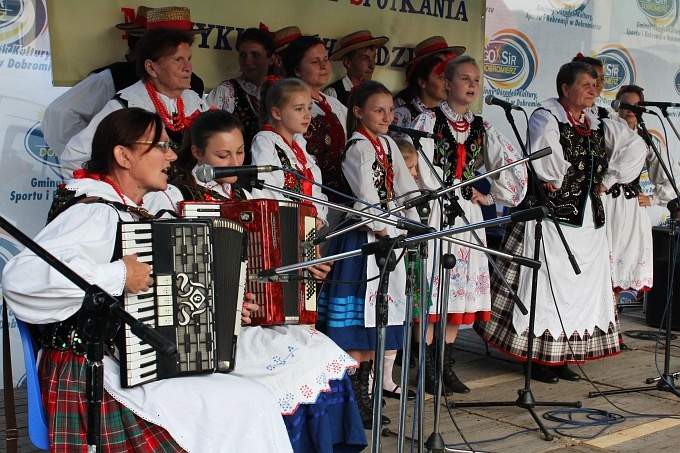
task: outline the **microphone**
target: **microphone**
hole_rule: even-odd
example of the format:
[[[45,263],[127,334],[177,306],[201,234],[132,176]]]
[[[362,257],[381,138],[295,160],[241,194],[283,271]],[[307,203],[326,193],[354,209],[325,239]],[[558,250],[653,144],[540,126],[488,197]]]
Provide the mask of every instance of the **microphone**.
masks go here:
[[[408,135],[413,138],[425,138],[437,140],[445,140],[442,136],[406,127],[399,126],[394,124],[390,124],[388,128],[390,131]]]
[[[271,172],[280,170],[280,167],[267,165],[265,166],[256,166],[252,165],[248,166],[220,167],[214,167],[207,164],[198,166],[196,173],[196,178],[202,182],[208,182],[221,178],[237,176],[237,177],[246,176],[257,176],[258,173]]]
[[[634,112],[635,114],[650,113],[651,115],[651,112],[643,107],[633,105],[622,102],[618,100],[613,100],[610,106],[616,111],[622,109]]]
[[[680,103],[669,102],[653,101],[642,101],[638,102],[639,107],[640,106],[654,107],[665,108],[680,108]]]
[[[485,103],[488,105],[496,105],[501,107],[507,110],[511,109],[516,110],[523,110],[521,107],[510,102],[502,100],[491,95],[487,95],[485,98]]]

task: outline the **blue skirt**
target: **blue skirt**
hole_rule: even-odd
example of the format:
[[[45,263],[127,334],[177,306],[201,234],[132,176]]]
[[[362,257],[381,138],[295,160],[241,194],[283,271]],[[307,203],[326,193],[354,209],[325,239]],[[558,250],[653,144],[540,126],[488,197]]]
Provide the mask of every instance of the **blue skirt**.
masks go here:
[[[318,317],[316,328],[324,333],[345,350],[376,350],[376,329],[364,327],[364,302],[366,291],[366,279],[367,259],[376,259],[372,256],[359,255],[354,257],[334,262],[331,271],[327,277],[328,282],[324,283],[317,305]],[[327,251],[327,256],[359,249],[367,242],[367,232],[354,230],[332,239]],[[403,346],[404,326],[388,326],[386,330],[386,350],[401,350]]]
[[[322,453],[350,453],[362,451],[367,445],[367,440],[349,377],[346,373],[344,378],[330,381],[330,391],[320,394],[315,404],[301,404],[293,414],[283,416],[284,421],[295,453],[317,452]]]

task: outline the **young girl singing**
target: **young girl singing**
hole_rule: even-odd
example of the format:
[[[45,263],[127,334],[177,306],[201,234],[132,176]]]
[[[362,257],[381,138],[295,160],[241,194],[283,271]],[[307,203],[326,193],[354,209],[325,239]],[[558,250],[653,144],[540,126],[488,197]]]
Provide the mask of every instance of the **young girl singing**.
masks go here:
[[[481,117],[473,114],[470,107],[480,93],[480,72],[475,60],[471,57],[464,55],[444,60],[434,71],[445,76],[446,100],[434,108],[419,115],[416,119],[413,127],[419,130],[441,134],[444,139],[435,143],[430,139],[422,140],[423,149],[447,187],[473,177],[475,172],[482,164],[491,170],[521,158],[520,152],[500,133]],[[456,258],[455,268],[451,269],[449,291],[444,297],[448,297],[448,310],[444,355],[444,391],[450,390],[456,393],[467,393],[470,389],[460,381],[453,370],[453,345],[460,325],[490,320],[491,301],[488,263],[483,253],[458,245],[449,246],[446,242],[440,242],[439,251],[452,253]],[[484,220],[480,206],[496,203],[507,206],[517,206],[522,200],[526,190],[527,173],[524,165],[519,165],[492,176],[491,189],[488,195],[482,194],[469,185],[455,191],[467,219],[472,223]],[[426,392],[434,393],[433,363],[435,362],[432,331],[430,327],[426,341]],[[428,271],[428,275],[435,274],[431,293],[432,301],[431,315],[437,311],[440,282],[439,258],[431,254],[432,267]],[[419,164],[422,187],[434,190],[441,189],[438,180],[425,164]],[[429,223],[436,228],[441,228],[442,212],[438,205],[434,203]],[[474,242],[471,232],[457,235],[457,239]],[[484,230],[478,230],[477,234],[485,242]],[[455,227],[463,224],[462,219],[455,219]],[[433,314],[431,321],[437,320]]]
[[[413,193],[418,189],[394,141],[386,135],[393,118],[393,103],[390,91],[377,81],[369,81],[356,86],[349,99],[348,132],[352,134],[342,160],[343,175],[356,198],[385,209],[394,209],[402,199],[397,197]],[[372,404],[369,394],[369,382],[375,347],[375,307],[379,280],[365,281],[380,274],[374,257],[360,256],[335,262],[329,278],[333,283],[326,283],[319,299],[319,327],[361,364],[359,371],[353,378],[353,385],[365,427],[371,427]],[[386,339],[386,350],[402,349],[403,327],[405,312],[405,269],[403,264],[398,264],[390,276],[389,297],[389,315]],[[393,227],[379,221],[372,221],[366,225],[337,237],[329,244],[328,255],[354,250],[385,235],[394,237],[400,233]],[[393,382],[390,369],[385,372],[384,388],[395,393],[399,390]],[[367,209],[365,204],[356,202],[353,208],[376,214],[380,212],[375,209]],[[409,212],[409,216],[416,220],[416,212]]]
[[[295,78],[279,80],[268,78],[263,88],[260,117],[263,122],[262,129],[255,137],[252,144],[252,161],[254,165],[274,165],[295,171],[305,178],[301,178],[289,173],[279,171],[259,174],[259,178],[270,185],[323,200],[328,199],[319,186],[313,185],[311,181],[322,183],[321,172],[314,158],[307,153],[305,140],[302,135],[306,132],[310,124],[312,100],[310,92],[304,82]],[[326,223],[328,208],[318,203],[314,203],[317,210],[317,230]],[[275,191],[265,189],[264,192],[268,198],[285,200],[287,197]]]

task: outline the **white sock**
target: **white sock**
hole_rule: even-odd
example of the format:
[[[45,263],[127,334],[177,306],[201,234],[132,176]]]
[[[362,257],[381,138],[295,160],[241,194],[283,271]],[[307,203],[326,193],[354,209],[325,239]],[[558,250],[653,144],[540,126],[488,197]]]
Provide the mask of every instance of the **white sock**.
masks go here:
[[[391,354],[385,354],[384,359],[383,390],[394,391],[397,385],[393,380],[393,369],[397,353],[395,352]],[[397,393],[401,393],[401,388],[397,389]]]

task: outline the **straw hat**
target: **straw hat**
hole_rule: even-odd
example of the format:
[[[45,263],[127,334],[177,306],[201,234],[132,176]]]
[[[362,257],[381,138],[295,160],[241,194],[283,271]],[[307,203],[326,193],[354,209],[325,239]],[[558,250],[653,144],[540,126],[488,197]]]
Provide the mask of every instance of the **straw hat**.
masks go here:
[[[358,49],[370,47],[380,47],[389,41],[389,38],[383,36],[377,37],[373,37],[370,31],[366,30],[360,30],[340,38],[339,43],[340,48],[329,56],[329,60],[334,61],[340,61],[344,56],[353,51]]]
[[[290,27],[286,27],[274,32],[274,44],[276,44],[276,51],[273,53],[278,53],[287,48],[290,44],[301,36],[303,35],[299,28],[294,25]]]
[[[464,54],[467,49],[463,46],[449,46],[443,36],[433,36],[417,44],[414,49],[414,58],[406,63],[405,67],[407,74],[411,71],[415,64],[427,57],[438,53],[455,54],[459,56]]]
[[[193,24],[190,17],[190,9],[186,7],[164,7],[160,8],[153,8],[147,12],[147,31],[156,28],[168,28],[196,34],[205,32],[205,29],[197,29],[193,28]]]
[[[133,32],[142,33],[146,30],[147,22],[147,15],[148,11],[152,8],[145,6],[138,6],[135,18],[133,22],[121,23],[116,25],[117,28],[123,30],[133,33]]]

